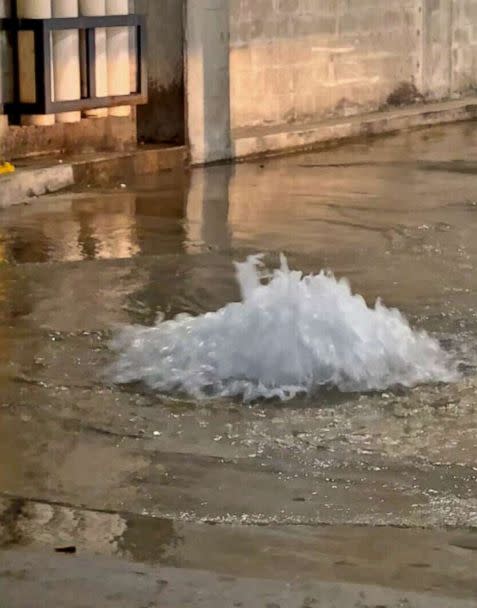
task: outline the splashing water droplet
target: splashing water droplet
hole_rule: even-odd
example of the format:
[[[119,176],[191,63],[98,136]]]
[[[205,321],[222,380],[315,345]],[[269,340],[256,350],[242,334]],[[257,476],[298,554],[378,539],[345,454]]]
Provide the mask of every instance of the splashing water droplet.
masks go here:
[[[280,268],[269,275],[265,284],[261,256],[251,256],[246,262],[236,265],[242,296],[242,302],[231,303],[216,312],[198,316],[180,315],[173,320],[164,321],[160,317],[154,327],[129,327],[122,330],[112,344],[119,356],[113,370],[114,381],[118,383],[143,382],[151,388],[164,393],[182,392],[195,398],[237,396],[247,402],[259,398],[289,399],[300,393],[307,393],[321,386],[333,386],[348,392],[382,390],[396,385],[413,386],[423,383],[455,381],[458,377],[455,366],[436,341],[424,332],[413,331],[399,310],[386,308],[379,300],[371,309],[360,295],[353,295],[347,281],[326,273],[304,276],[301,272],[289,270],[286,259],[282,256]]]

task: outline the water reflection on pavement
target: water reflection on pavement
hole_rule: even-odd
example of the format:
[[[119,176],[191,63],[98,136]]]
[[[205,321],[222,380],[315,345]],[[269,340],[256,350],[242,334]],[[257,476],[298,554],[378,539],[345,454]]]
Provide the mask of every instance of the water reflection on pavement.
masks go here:
[[[283,578],[369,584],[470,600],[477,597],[475,535],[477,524],[477,415],[476,405],[477,261],[477,126],[464,123],[358,143],[333,150],[256,163],[223,166],[138,179],[127,187],[64,194],[2,212],[0,219],[0,541],[5,548],[74,543],[84,552],[136,562],[207,571],[238,577],[275,578],[272,563]],[[285,251],[292,266],[311,273],[327,267],[350,279],[354,288],[371,303],[378,297],[402,310],[415,325],[429,331],[463,358],[463,378],[457,385],[424,387],[369,395],[344,395],[331,391],[286,403],[259,403],[249,407],[227,400],[200,403],[152,394],[142,386],[112,387],[103,373],[113,358],[107,344],[116,326],[128,323],[152,324],[159,311],[169,318],[182,311],[200,315],[239,298],[232,261],[263,251],[270,266],[277,263],[277,253]],[[410,528],[396,533],[394,526]]]

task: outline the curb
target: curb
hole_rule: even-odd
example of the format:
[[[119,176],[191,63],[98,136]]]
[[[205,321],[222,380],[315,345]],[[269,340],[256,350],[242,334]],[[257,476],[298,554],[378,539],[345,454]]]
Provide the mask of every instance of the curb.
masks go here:
[[[151,174],[185,167],[187,163],[187,152],[184,146],[176,147],[145,147],[131,152],[95,154],[91,154],[59,159],[59,157],[21,160],[17,162],[15,172],[0,176],[0,209],[27,202],[36,197],[61,190],[74,185],[84,184],[104,186],[115,180],[126,180],[132,176]]]
[[[31,199],[42,195],[60,190],[74,184],[74,177],[73,166],[67,164],[38,168],[19,168],[13,173],[0,177],[0,210],[16,204],[23,203]]]
[[[288,125],[237,129],[233,134],[232,150],[236,160],[270,155],[275,155],[307,150],[333,143],[366,136],[378,135],[440,124],[460,122],[477,118],[477,96],[452,101],[422,104],[398,109],[377,112],[369,114],[310,124]]]
[[[106,185],[115,180],[125,180],[131,177],[151,174],[183,168],[187,165],[187,150],[185,146],[175,147],[156,147],[152,148],[144,147],[129,153],[113,153],[101,155],[94,155],[94,157],[83,157],[73,160],[72,164],[74,173],[75,183],[82,184]]]

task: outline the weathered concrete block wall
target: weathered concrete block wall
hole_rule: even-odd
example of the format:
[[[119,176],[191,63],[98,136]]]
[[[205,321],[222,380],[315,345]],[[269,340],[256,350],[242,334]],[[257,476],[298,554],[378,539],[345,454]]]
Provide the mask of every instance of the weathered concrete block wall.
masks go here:
[[[430,98],[439,98],[466,93],[477,86],[477,0],[422,0],[423,9],[422,32],[423,30],[422,55],[423,79],[422,84],[423,93]]]
[[[451,93],[459,93],[464,92],[475,87],[477,83],[477,0],[454,0],[452,7],[453,11],[451,22]]]
[[[354,114],[377,108],[386,102],[389,96],[403,83],[414,85],[418,58],[418,14],[416,0],[230,0],[230,51],[231,117],[233,127],[260,124],[315,120],[338,114]]]
[[[411,104],[417,101],[445,100],[468,94],[477,88],[477,0],[187,0],[186,46],[188,127],[194,163],[232,156],[237,137],[250,127],[273,126],[319,123],[328,118],[358,115],[388,107]]]

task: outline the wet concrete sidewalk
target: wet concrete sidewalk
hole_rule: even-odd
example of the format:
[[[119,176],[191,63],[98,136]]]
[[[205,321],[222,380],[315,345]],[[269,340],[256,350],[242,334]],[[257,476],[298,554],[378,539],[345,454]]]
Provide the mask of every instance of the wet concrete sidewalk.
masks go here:
[[[321,526],[316,527],[277,525],[258,527],[247,525],[208,525],[127,514],[102,512],[32,501],[3,499],[0,503],[2,518],[2,550],[0,566],[4,606],[30,606],[34,597],[37,606],[58,605],[70,607],[103,606],[298,606],[390,606],[443,607],[451,605],[458,607],[476,606],[477,535],[469,532],[404,529],[381,527]],[[76,555],[56,552],[74,546]]]
[[[477,240],[477,127],[470,123],[398,135],[317,153],[242,165],[213,167],[188,174],[169,174],[94,191],[70,193],[2,212],[0,221],[0,605],[10,608],[57,605],[73,608],[96,606],[169,607],[195,606],[333,607],[477,607],[477,348]],[[263,402],[247,406],[231,399],[195,401],[153,394],[140,385],[119,388],[109,382],[107,370],[114,360],[109,341],[119,325],[151,325],[159,312],[170,318],[179,313],[203,314],[239,298],[232,262],[262,250],[269,265],[276,265],[278,252],[285,251],[292,267],[311,273],[326,267],[349,279],[370,304],[379,296],[405,313],[414,326],[427,330],[461,358],[462,378],[457,384],[393,390],[365,395],[326,391],[286,403]],[[75,546],[76,554],[55,553],[56,548]]]

